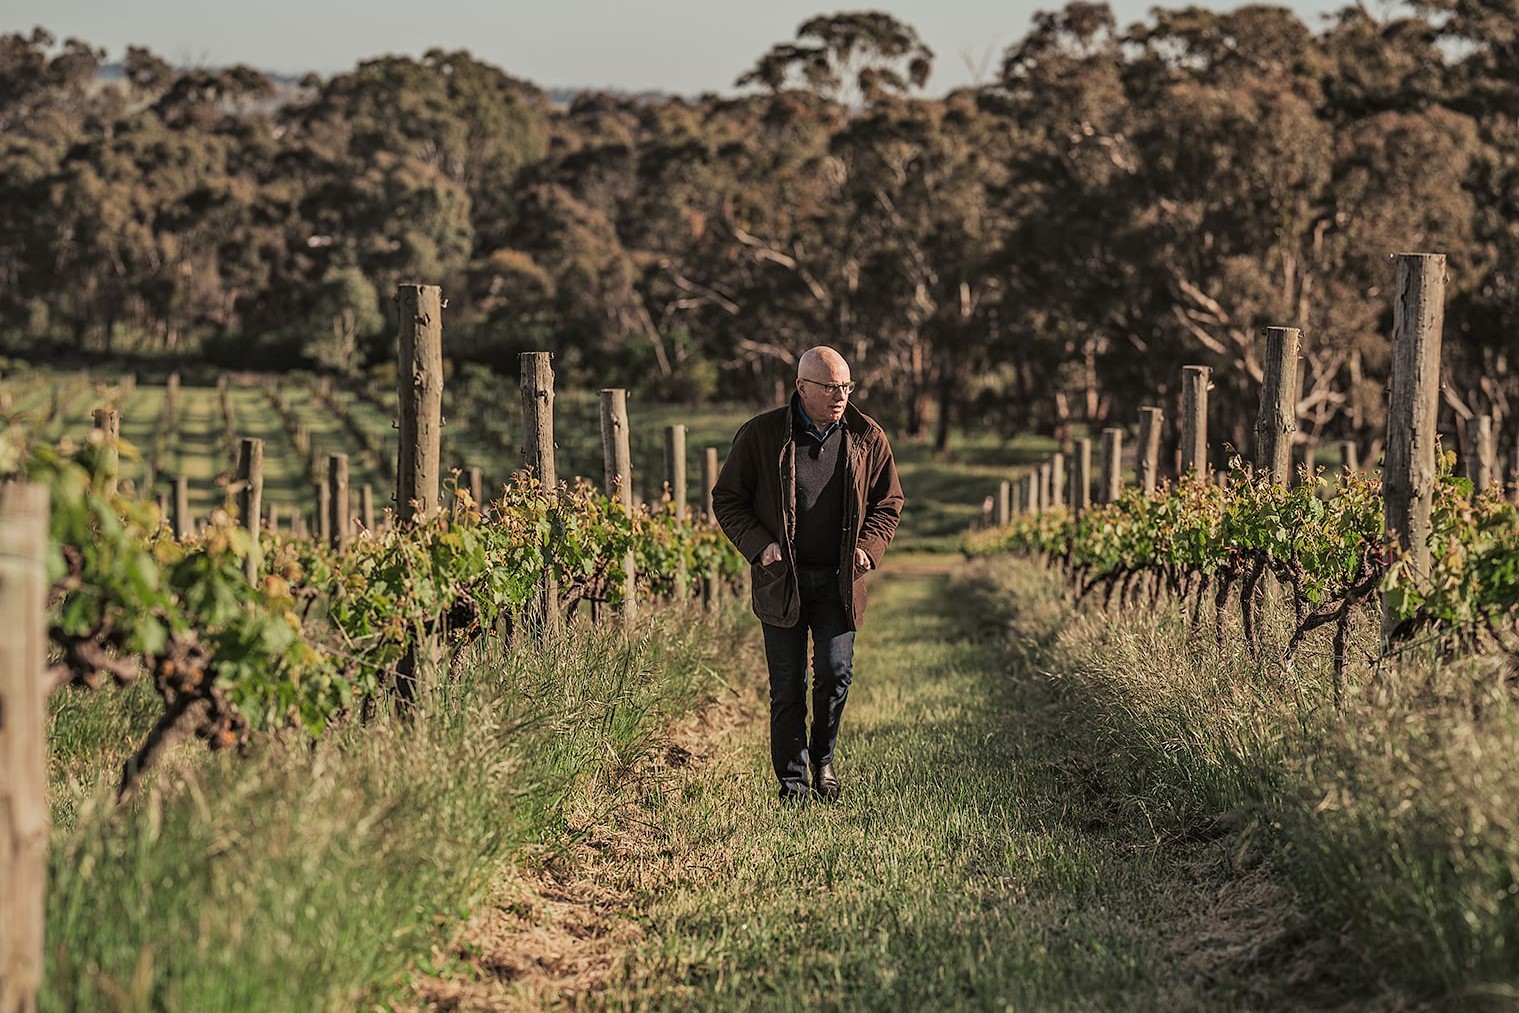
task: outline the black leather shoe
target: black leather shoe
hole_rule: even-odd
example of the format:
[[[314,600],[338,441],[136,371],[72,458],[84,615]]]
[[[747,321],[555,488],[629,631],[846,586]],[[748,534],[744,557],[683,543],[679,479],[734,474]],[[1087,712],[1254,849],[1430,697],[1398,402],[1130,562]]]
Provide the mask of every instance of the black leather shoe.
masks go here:
[[[840,795],[840,784],[834,770],[832,763],[824,763],[812,768],[812,790],[822,801],[829,802],[837,801]]]

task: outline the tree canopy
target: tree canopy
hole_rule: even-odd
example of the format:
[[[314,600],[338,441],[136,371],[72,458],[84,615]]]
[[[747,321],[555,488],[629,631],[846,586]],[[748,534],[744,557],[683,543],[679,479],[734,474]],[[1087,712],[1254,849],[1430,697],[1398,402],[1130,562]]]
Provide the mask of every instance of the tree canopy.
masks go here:
[[[103,51],[41,30],[0,38],[0,341],[34,355],[140,352],[355,369],[388,353],[387,296],[400,280],[438,282],[449,296],[449,354],[514,371],[517,351],[550,348],[571,381],[620,382],[671,398],[768,397],[804,347],[828,342],[848,355],[874,409],[945,445],[951,423],[1051,430],[1132,420],[1140,403],[1175,404],[1182,363],[1214,365],[1223,437],[1243,447],[1261,373],[1259,329],[1272,324],[1305,329],[1300,411],[1310,436],[1376,438],[1388,365],[1390,253],[1432,250],[1450,255],[1446,400],[1452,411],[1512,417],[1519,322],[1519,33],[1514,0],[1428,0],[1398,8],[1345,7],[1316,32],[1281,6],[1156,9],[1147,20],[1121,28],[1108,5],[1080,0],[1036,18],[987,84],[927,97],[934,56],[912,28],[879,11],[812,17],[737,75],[737,96],[642,97],[583,92],[566,105],[464,51],[374,59],[336,76],[279,83],[248,67],[179,69],[135,46],[108,78]]]

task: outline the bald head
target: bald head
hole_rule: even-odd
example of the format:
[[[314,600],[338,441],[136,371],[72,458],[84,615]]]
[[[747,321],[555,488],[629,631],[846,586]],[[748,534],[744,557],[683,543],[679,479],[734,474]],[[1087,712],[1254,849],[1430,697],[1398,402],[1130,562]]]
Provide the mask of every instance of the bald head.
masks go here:
[[[844,414],[851,378],[849,367],[841,355],[828,346],[817,346],[806,350],[798,361],[796,387],[804,411],[814,423],[824,425],[838,421]]]
[[[842,356],[829,346],[816,346],[806,350],[798,360],[797,374],[799,378],[831,382],[847,381],[849,377],[849,368]]]

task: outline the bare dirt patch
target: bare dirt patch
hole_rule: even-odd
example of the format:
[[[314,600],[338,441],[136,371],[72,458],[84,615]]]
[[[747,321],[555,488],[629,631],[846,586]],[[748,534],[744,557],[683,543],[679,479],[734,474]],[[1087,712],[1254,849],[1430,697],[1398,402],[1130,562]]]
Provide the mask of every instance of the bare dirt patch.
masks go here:
[[[434,965],[447,964],[449,971],[417,980],[411,1010],[519,1011],[595,1006],[597,996],[625,974],[626,955],[644,934],[632,911],[634,895],[675,874],[664,832],[652,820],[643,818],[644,800],[652,789],[678,790],[678,783],[696,776],[735,731],[757,720],[757,698],[729,692],[668,730],[665,739],[615,783],[595,786],[576,798],[567,815],[566,843],[556,847],[542,846],[519,852],[447,948],[434,953]]]

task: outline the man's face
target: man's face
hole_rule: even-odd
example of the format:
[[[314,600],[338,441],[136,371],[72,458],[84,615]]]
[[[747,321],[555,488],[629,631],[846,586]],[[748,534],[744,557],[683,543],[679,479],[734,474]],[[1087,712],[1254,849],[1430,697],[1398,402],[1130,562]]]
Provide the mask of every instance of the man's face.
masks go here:
[[[796,384],[804,410],[809,418],[822,427],[837,421],[842,417],[849,396],[841,390],[830,392],[824,384],[846,385],[851,381],[848,364],[838,363],[830,367],[822,364],[810,364],[798,378]]]

